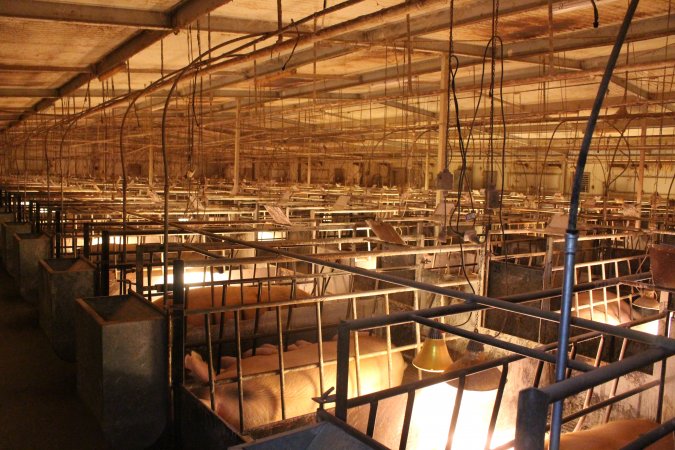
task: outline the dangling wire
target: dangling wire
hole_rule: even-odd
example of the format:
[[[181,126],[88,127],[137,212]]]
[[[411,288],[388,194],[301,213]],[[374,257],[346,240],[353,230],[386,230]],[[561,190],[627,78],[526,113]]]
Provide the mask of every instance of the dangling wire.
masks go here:
[[[593,26],[594,28],[598,28],[599,26],[599,14],[597,6],[595,0],[591,0],[591,3],[593,7],[594,13],[594,19]]]

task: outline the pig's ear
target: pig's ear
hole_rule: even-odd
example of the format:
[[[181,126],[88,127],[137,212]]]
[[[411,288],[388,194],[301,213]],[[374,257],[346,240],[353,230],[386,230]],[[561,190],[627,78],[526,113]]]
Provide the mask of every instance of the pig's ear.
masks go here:
[[[189,370],[193,375],[198,380],[203,383],[208,383],[208,367],[202,358],[198,353],[192,351],[187,355],[185,357],[185,368]]]
[[[189,352],[191,353],[186,354],[184,358],[184,364],[185,368],[191,372],[195,372],[194,371],[195,362],[192,360],[196,359],[193,355],[194,352]]]

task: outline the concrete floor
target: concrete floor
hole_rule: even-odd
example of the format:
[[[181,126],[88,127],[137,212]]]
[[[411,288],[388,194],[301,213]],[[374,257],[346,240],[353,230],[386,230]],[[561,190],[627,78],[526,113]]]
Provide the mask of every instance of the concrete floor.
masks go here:
[[[46,337],[39,327],[36,306],[28,303],[21,298],[17,284],[4,270],[0,270],[0,449],[14,450],[45,449],[94,450],[107,448],[95,418],[78,398],[76,392],[76,365],[59,359],[53,351]]]

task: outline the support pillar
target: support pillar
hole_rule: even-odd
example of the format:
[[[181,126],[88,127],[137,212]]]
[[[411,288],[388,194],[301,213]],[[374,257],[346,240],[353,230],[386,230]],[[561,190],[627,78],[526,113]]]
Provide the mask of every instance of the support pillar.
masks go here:
[[[236,102],[235,134],[235,143],[234,166],[234,176],[232,194],[238,194],[240,179],[240,149],[241,127],[241,99],[237,97]]]
[[[148,183],[151,188],[154,184],[154,150],[152,146],[148,149]]]
[[[430,170],[429,163],[429,155],[428,148],[425,154],[425,167],[424,172],[425,170],[424,179],[424,188],[425,190],[429,190],[430,186],[429,179],[429,168]]]
[[[647,126],[646,119],[643,119],[641,129],[640,150],[638,172],[638,185],[636,190],[637,194],[636,201],[636,205],[639,213],[641,214],[642,210],[642,205],[644,186],[645,159],[646,155],[646,150]],[[635,228],[641,228],[641,221],[639,217],[635,223]]]

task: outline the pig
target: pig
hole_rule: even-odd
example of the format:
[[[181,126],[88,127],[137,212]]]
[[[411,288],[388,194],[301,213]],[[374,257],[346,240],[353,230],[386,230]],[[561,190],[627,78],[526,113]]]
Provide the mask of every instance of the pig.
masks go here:
[[[249,429],[282,420],[280,385],[280,378],[278,374],[270,374],[244,381],[242,385],[244,402],[243,410],[244,424],[240,423],[239,416],[237,382],[232,382],[216,385],[216,413],[236,429],[244,428]],[[322,395],[319,377],[319,367],[285,373],[285,401],[286,419],[311,413],[317,409],[319,405],[311,399]],[[389,380],[387,359],[386,355],[360,359],[360,395],[389,388]],[[318,363],[318,343],[296,343],[297,348],[283,353],[285,369]],[[242,374],[250,375],[278,369],[278,353],[264,354],[242,359]],[[194,353],[185,357],[185,366],[197,380],[203,383],[208,382],[208,371],[206,363]],[[359,349],[361,355],[386,350],[386,343],[382,339],[364,334],[359,336]],[[406,365],[400,352],[392,352],[392,386],[401,385]],[[332,364],[324,366],[324,391],[336,385],[336,364]],[[324,361],[336,361],[336,341],[323,342]],[[349,382],[349,397],[357,395],[356,367],[353,359],[350,363]],[[230,359],[229,364],[216,378],[221,380],[236,377],[236,362]],[[208,405],[209,401],[208,391],[202,389],[195,393]],[[352,342],[351,354],[354,355],[354,346]]]
[[[260,291],[260,300],[258,300],[259,286],[248,286],[240,285],[227,287],[225,299],[225,306],[231,306],[286,301],[291,299],[291,286],[283,285],[274,285],[268,286],[264,283]],[[187,310],[207,309],[221,306],[223,291],[223,286],[215,286],[214,288],[208,287],[193,288],[188,290],[186,298]],[[202,326],[204,322],[203,315],[187,315],[187,322],[189,326]],[[310,298],[310,294],[296,287],[293,298],[297,299]],[[246,320],[255,318],[255,309],[248,309],[241,312],[241,318]],[[231,311],[225,314],[225,319],[233,319],[234,315]],[[159,306],[163,306],[163,299],[159,298],[154,303]],[[220,314],[213,314],[217,325],[220,321]],[[260,315],[264,314],[266,309],[260,309]]]
[[[627,419],[625,420],[618,420],[595,426],[587,430],[561,434],[560,450],[617,450],[651,430],[660,424],[649,420],[641,419]],[[660,440],[646,449],[650,450],[673,450],[675,443],[672,432]],[[545,447],[548,448],[548,442]]]

